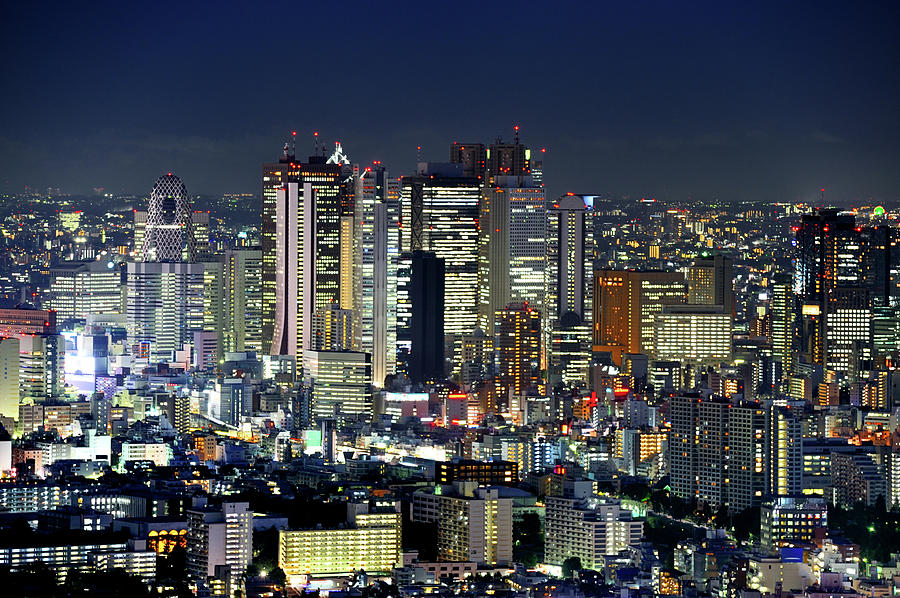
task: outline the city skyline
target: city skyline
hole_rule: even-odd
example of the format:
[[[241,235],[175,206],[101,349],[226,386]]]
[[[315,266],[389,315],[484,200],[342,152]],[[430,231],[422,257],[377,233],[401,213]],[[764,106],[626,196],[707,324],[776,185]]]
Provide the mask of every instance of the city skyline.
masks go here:
[[[4,83],[0,115],[0,584],[4,597],[121,596],[133,598],[859,598],[900,595],[900,197],[900,120],[895,33],[900,5],[666,3],[620,4],[281,4],[122,5],[102,2],[88,7],[10,5],[0,17]]]

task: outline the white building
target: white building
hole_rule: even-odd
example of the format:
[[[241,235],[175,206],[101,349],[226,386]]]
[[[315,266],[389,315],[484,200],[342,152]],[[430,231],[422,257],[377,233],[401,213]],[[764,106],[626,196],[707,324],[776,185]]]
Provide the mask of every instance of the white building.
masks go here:
[[[251,562],[252,554],[253,515],[247,502],[227,502],[217,507],[206,506],[189,509],[187,513],[188,524],[187,543],[187,567],[189,576],[199,582],[204,582],[215,575],[216,566],[227,566],[231,568],[232,588]]]
[[[202,264],[141,262],[128,264],[127,289],[127,334],[133,357],[140,359],[148,359],[153,362],[171,360],[173,352],[192,342],[194,332],[204,330],[204,270]]]
[[[548,564],[561,565],[567,558],[576,557],[580,559],[583,567],[589,569],[603,569],[603,555],[613,555],[630,547],[640,545],[643,529],[643,521],[633,519],[630,512],[621,508],[618,501],[580,493],[581,496],[569,498],[557,497],[546,497],[545,539],[545,559]]]
[[[61,322],[73,319],[85,319],[88,314],[122,314],[124,289],[121,279],[121,271],[118,264],[112,261],[101,260],[90,262],[73,262],[61,264],[50,269],[50,309],[57,311],[57,321]]]
[[[420,490],[413,494],[412,521],[438,524],[438,559],[444,561],[467,561],[491,565],[505,564],[512,561],[512,498],[501,498],[497,488],[478,488],[477,482],[456,482],[451,486],[437,486],[432,490]]]
[[[124,463],[131,461],[151,461],[156,466],[167,466],[171,461],[173,454],[171,445],[162,443],[140,443],[126,442],[122,444],[122,449],[120,462]]]
[[[732,320],[730,312],[725,312],[722,306],[704,305],[672,305],[663,307],[662,311],[654,316],[654,358],[661,361],[704,362],[727,362],[731,360],[732,354],[731,330]]]

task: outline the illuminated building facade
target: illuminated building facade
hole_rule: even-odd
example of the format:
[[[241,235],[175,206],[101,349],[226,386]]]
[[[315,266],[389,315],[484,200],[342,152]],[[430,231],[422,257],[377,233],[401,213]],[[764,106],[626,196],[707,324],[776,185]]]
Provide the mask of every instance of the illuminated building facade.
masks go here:
[[[312,349],[318,351],[352,351],[354,341],[353,336],[353,323],[354,311],[347,309],[342,309],[333,304],[330,308],[317,310],[313,316],[313,324]]]
[[[765,502],[762,506],[760,512],[760,540],[761,548],[766,551],[775,551],[782,546],[797,543],[812,543],[815,538],[815,529],[827,527],[827,502],[820,498],[806,498],[782,497]]]
[[[360,420],[369,421],[373,416],[373,394],[371,374],[371,359],[368,353],[348,351],[305,351],[303,358],[304,383],[310,387],[311,401],[310,412],[315,420],[334,418],[341,422]]]
[[[702,258],[696,259],[688,271],[688,303],[700,305],[720,305],[726,313],[730,314],[734,311],[733,268],[733,259],[720,255],[709,258]]]
[[[593,196],[566,195],[559,198],[548,207],[547,244],[547,282],[546,317],[551,325],[568,312],[576,312],[586,323],[592,320],[592,303],[584,300],[593,296],[593,270],[595,255],[593,211]]]
[[[460,335],[472,333],[478,326],[479,207],[481,198],[480,180],[461,176],[461,168],[444,168],[458,165],[441,165],[429,163],[421,165],[418,175],[402,177],[401,186],[402,225],[401,246],[403,251],[423,250],[434,253],[436,257],[444,260],[445,270],[444,333]]]
[[[803,217],[796,231],[797,257],[793,290],[799,294],[802,303],[801,318],[801,352],[807,362],[829,368],[833,365],[843,368],[845,364],[841,355],[846,333],[855,337],[857,330],[857,310],[870,308],[864,288],[866,284],[866,246],[862,228],[856,226],[854,214],[827,209]],[[832,327],[838,331],[839,341],[830,344],[828,337]],[[828,352],[836,349],[839,355],[834,359],[829,357]]]
[[[192,342],[194,333],[204,330],[204,264],[137,262],[128,264],[127,287],[127,323],[128,339],[132,349],[132,355],[139,359],[148,359],[152,362],[170,361],[174,351],[182,349],[183,344]]]
[[[711,305],[663,305],[661,311],[654,316],[653,357],[658,360],[687,361],[699,363],[717,363],[730,361],[732,356],[732,319],[731,312],[725,312],[721,306]]]
[[[262,262],[262,252],[258,249],[235,249],[226,251],[224,267],[225,303],[225,334],[224,345],[227,351],[235,352],[254,351],[258,353],[262,352],[262,291],[261,284]]]
[[[436,523],[438,528],[437,546],[439,561],[470,561],[480,564],[491,565],[506,564],[512,562],[512,498],[501,497],[498,488],[478,488],[477,482],[458,482],[448,486],[435,486],[433,490],[420,490],[413,493],[412,510],[413,522]]]
[[[314,251],[316,235],[315,205],[318,198],[310,183],[289,182],[276,191],[277,216],[275,230],[277,242],[275,250],[275,302],[273,335],[269,354],[293,356],[300,362],[304,351],[312,347],[313,314],[316,306],[316,257]],[[264,280],[268,261],[264,252],[263,257]]]
[[[181,179],[170,172],[158,178],[151,192],[146,221],[142,254],[145,262],[193,262],[195,258],[195,245],[190,202],[185,186]]]
[[[587,495],[570,497],[548,496],[546,500],[545,537],[545,559],[548,564],[562,565],[567,558],[578,557],[584,569],[603,569],[605,555],[612,555],[639,545],[643,531],[643,521],[632,518],[630,511],[622,509],[618,501]]]
[[[399,266],[400,226],[400,199],[399,180],[391,177],[384,167],[376,165],[360,172],[356,182],[356,210],[358,215],[360,255],[360,287],[359,324],[360,350],[372,354],[373,381],[376,386],[381,387],[386,376],[396,372],[397,334],[397,270]]]
[[[297,211],[305,223],[309,211],[313,228],[297,226],[306,233],[312,232],[315,236],[315,243],[301,247],[314,247],[313,275],[303,272],[304,277],[314,279],[313,305],[308,310],[310,314],[317,308],[325,308],[341,301],[341,216],[345,213],[341,203],[347,203],[347,194],[352,192],[345,183],[353,174],[343,159],[321,155],[310,156],[306,163],[297,160],[292,149],[286,143],[280,162],[263,165],[261,234],[262,250],[262,325],[263,351],[273,354],[270,344],[275,335],[278,290],[277,277],[279,269],[278,248],[280,239],[278,213],[283,201],[278,199],[278,191],[293,183],[298,185],[302,192],[303,208]],[[305,191],[307,184],[314,194]]]
[[[795,336],[796,308],[796,297],[793,290],[793,286],[789,275],[782,274],[774,276],[770,285],[771,309],[771,341],[774,360],[781,362],[783,375],[787,378],[793,371],[794,355],[797,343]]]
[[[802,473],[803,469],[802,446],[802,410],[795,406],[771,404],[767,409],[766,453],[767,463],[767,494],[776,497],[798,495],[802,493]]]
[[[66,263],[50,268],[50,308],[56,311],[59,321],[86,319],[87,314],[116,314],[123,313],[123,288],[121,270],[118,263],[103,261]]]
[[[593,319],[593,350],[612,353],[614,363],[621,364],[621,353],[653,353],[654,316],[662,311],[663,306],[684,303],[685,295],[685,284],[683,274],[676,272],[614,270],[599,270],[594,272]]]
[[[519,467],[517,461],[505,461],[501,460],[487,461],[482,461],[466,459],[458,459],[451,461],[437,462],[436,467],[435,480],[437,484],[447,485],[457,481],[473,481],[481,485],[517,485],[519,481]]]
[[[401,563],[401,550],[402,522],[399,505],[396,501],[381,500],[371,503],[348,503],[348,520],[346,525],[336,529],[283,530],[279,532],[278,565],[285,573],[289,582],[301,582],[304,576],[314,577],[344,577],[360,570],[370,574],[388,574]]]
[[[215,576],[217,566],[230,566],[231,583],[234,587],[252,560],[253,513],[246,502],[226,502],[218,506],[208,506],[189,509],[187,513],[187,573],[193,579],[202,583]]]
[[[496,357],[496,382],[498,393],[502,396],[524,396],[528,390],[538,390],[542,382],[540,377],[541,355],[541,317],[539,312],[533,309],[526,303],[514,303],[495,313],[494,320],[494,346]]]
[[[530,176],[496,176],[492,186],[484,188],[480,209],[479,260],[479,329],[490,330],[493,314],[512,302],[526,302],[543,313],[546,295],[547,233],[547,216],[543,186],[535,186]]]

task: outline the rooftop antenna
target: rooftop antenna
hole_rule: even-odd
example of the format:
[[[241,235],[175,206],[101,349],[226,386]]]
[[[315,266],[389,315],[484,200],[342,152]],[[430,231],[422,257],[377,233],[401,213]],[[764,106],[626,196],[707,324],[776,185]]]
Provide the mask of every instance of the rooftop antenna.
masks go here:
[[[825,206],[824,193],[825,195],[825,188],[821,188],[820,191],[820,206],[823,207]]]
[[[296,135],[297,135],[296,131],[292,131],[291,144],[291,156],[294,157],[296,156]]]
[[[417,146],[417,163],[420,162],[421,162],[421,152],[422,148],[421,146]]]
[[[519,145],[519,126],[515,124],[514,129],[514,137],[515,145]]]
[[[318,131],[315,131],[313,135],[314,135],[314,148],[313,155],[317,155],[319,151]]]

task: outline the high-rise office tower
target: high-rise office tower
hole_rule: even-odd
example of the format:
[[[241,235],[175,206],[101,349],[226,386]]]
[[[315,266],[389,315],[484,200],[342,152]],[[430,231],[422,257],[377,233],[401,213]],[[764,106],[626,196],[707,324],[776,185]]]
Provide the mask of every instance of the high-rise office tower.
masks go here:
[[[869,297],[868,289],[861,287],[835,287],[830,293],[827,301],[825,349],[825,369],[837,372],[854,375],[862,369],[868,369],[867,361],[872,358],[873,338],[873,314]]]
[[[548,382],[553,386],[562,383],[568,387],[587,385],[591,359],[591,323],[583,321],[575,311],[568,311],[557,320],[550,333],[550,344],[547,350],[549,355]]]
[[[399,181],[389,176],[389,172],[382,166],[376,165],[360,172],[356,182],[356,198],[355,207],[359,229],[360,287],[358,311],[360,322],[360,349],[372,355],[373,381],[376,386],[381,387],[386,376],[395,372],[397,355],[397,270],[399,266],[400,200]]]
[[[133,213],[133,254],[137,260],[143,260],[144,244],[146,236],[147,211],[135,209]]]
[[[796,232],[797,255],[794,286],[802,301],[801,318],[801,353],[807,362],[825,366],[830,361],[827,355],[828,313],[832,305],[831,296],[837,288],[860,288],[865,286],[865,246],[861,228],[857,228],[854,215],[833,209],[826,209],[814,214],[804,216]]]
[[[411,309],[409,328],[410,342],[408,376],[413,382],[440,381],[444,379],[444,343],[445,323],[444,319],[446,311],[445,260],[430,252],[414,251],[411,257],[408,297]]]
[[[198,261],[207,261],[212,259],[214,252],[211,244],[210,211],[194,211],[191,216],[191,221],[195,246],[195,259]]]
[[[487,152],[484,144],[478,143],[462,143],[454,142],[450,147],[450,163],[462,164],[463,175],[467,177],[482,179],[485,177],[487,165]]]
[[[352,310],[356,309],[358,279],[359,273],[359,258],[357,248],[358,244],[356,238],[357,229],[355,215],[342,215],[340,221],[341,240],[340,245],[340,305],[342,309]]]
[[[342,423],[359,420],[368,421],[373,417],[374,411],[371,371],[371,359],[368,353],[348,351],[305,351],[303,358],[304,382],[310,387],[310,413],[316,421],[332,417]]]
[[[405,252],[400,254],[398,261],[397,278],[396,325],[397,369],[408,375],[408,371],[411,341],[411,329],[412,307],[410,298],[411,286],[411,274],[412,252]]]
[[[663,306],[683,303],[685,298],[685,281],[682,273],[674,272],[615,270],[599,270],[594,272],[593,317],[593,343],[595,352],[611,352],[614,363],[621,364],[622,353],[637,353],[652,354],[654,350],[653,341],[654,316],[662,311]]]
[[[313,308],[325,308],[341,301],[341,216],[346,215],[353,200],[346,195],[353,192],[346,180],[353,176],[349,164],[338,145],[334,154],[329,157],[319,153],[309,157],[306,163],[297,160],[294,149],[286,143],[280,162],[263,165],[261,236],[263,259],[262,311],[263,315],[263,352],[271,352],[271,340],[275,332],[277,257],[277,191],[292,182],[299,184],[301,189],[307,182],[315,194],[314,208],[315,258],[314,264],[315,280]]]
[[[274,230],[277,241],[274,263],[276,276],[275,281],[275,304],[273,338],[270,348],[270,355],[289,355],[301,360],[304,351],[312,347],[312,321],[316,303],[316,283],[317,279],[315,247],[316,231],[316,207],[317,196],[310,183],[289,182],[276,191],[276,225]],[[263,268],[267,263],[264,254]]]
[[[445,334],[464,335],[474,331],[478,324],[478,260],[479,207],[481,195],[481,183],[479,179],[462,176],[462,166],[454,164],[420,163],[416,176],[403,176],[401,184],[402,226],[401,245],[403,251],[428,250],[445,261],[445,275],[444,328]]]
[[[181,179],[170,172],[158,178],[153,187],[148,208],[142,259],[147,262],[193,262],[195,258],[195,244],[190,201],[184,184]]]
[[[235,249],[226,252],[224,265],[225,297],[225,346],[228,351],[236,352],[253,351],[260,353],[262,349],[261,310],[261,270],[262,254],[260,249]]]
[[[278,191],[286,187],[289,182],[298,183],[300,179],[301,164],[295,159],[293,150],[286,143],[279,162],[263,165],[262,171],[261,251],[262,255],[261,300],[261,333],[263,353],[269,354],[274,336],[277,297],[276,286],[278,263],[277,253],[278,243],[278,226],[277,219],[279,203]]]
[[[593,269],[595,253],[593,218],[593,196],[567,195],[559,198],[548,207],[547,246],[547,287],[546,314],[551,324],[568,312],[577,313],[585,323],[592,320],[592,304],[588,298],[592,297]]]
[[[122,275],[119,264],[111,261],[102,260],[90,262],[66,262],[50,268],[50,308],[56,311],[58,320],[84,320],[88,314],[115,314],[122,313],[123,295]]]
[[[781,362],[783,375],[788,376],[793,372],[794,354],[796,346],[795,332],[796,312],[796,300],[790,275],[786,274],[781,274],[773,277],[770,287],[771,303],[771,342],[774,361]]]
[[[488,331],[494,314],[511,302],[528,302],[532,307],[544,313],[546,292],[547,238],[547,215],[543,187],[535,184],[529,175],[514,176],[494,176],[492,185],[484,188],[480,209],[479,258],[479,327]]]
[[[205,334],[205,340],[213,346],[214,350],[210,357],[217,363],[219,359],[223,354],[224,340],[224,332],[227,326],[225,317],[226,311],[225,282],[225,261],[221,258],[216,261],[199,262],[203,267],[204,284],[203,289],[203,330]],[[195,342],[194,350],[198,349]],[[206,258],[211,258],[207,253]]]
[[[732,316],[730,311],[726,312],[723,305],[663,305],[661,311],[654,316],[653,357],[658,360],[716,364],[730,361],[732,354]]]
[[[697,258],[689,269],[688,274],[688,303],[702,305],[722,305],[726,313],[732,313],[734,308],[733,271],[733,260],[721,255],[717,255],[711,258]]]
[[[540,375],[541,357],[541,317],[539,311],[532,309],[527,303],[510,304],[495,313],[494,346],[496,357],[496,386],[500,396],[523,396],[530,390],[538,390],[541,383]]]
[[[135,357],[155,361],[171,360],[173,351],[181,349],[185,343],[192,343],[194,333],[204,330],[204,264],[135,262],[127,265],[127,325],[128,339]]]

